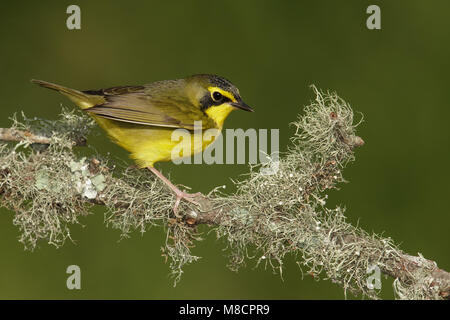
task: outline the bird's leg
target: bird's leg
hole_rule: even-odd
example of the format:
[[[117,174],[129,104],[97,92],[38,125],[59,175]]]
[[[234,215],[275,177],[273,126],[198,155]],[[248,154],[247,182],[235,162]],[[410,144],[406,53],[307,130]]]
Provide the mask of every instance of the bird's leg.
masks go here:
[[[159,171],[156,168],[152,167],[146,167],[153,173],[161,180],[175,193],[176,197],[176,201],[173,210],[176,216],[178,216],[178,207],[180,203],[181,200],[183,199],[196,205],[200,205],[194,199],[201,194],[200,192],[192,194],[182,191],[177,187],[169,180]]]

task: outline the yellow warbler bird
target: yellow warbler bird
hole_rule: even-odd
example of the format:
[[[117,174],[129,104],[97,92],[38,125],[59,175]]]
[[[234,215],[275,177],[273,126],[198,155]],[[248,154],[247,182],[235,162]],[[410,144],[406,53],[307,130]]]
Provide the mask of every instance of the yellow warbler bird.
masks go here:
[[[114,142],[130,152],[140,168],[146,167],[150,170],[173,190],[176,196],[174,210],[175,214],[181,199],[195,203],[194,199],[197,194],[190,194],[182,191],[173,184],[154,167],[155,162],[175,160],[172,150],[179,142],[172,139],[173,130],[184,129],[189,131],[192,140],[194,135],[194,122],[200,121],[202,131],[213,128],[221,130],[224,122],[232,110],[237,109],[253,112],[253,109],[243,102],[238,90],[230,81],[217,75],[199,74],[180,79],[161,81],[138,86],[122,86],[105,89],[81,91],[40,80],[31,80],[32,82],[44,87],[56,90],[65,95],[82,109],[90,114],[108,134]],[[178,154],[177,158],[186,157],[198,152],[202,152],[214,139],[203,141],[200,147],[193,147],[188,154]]]

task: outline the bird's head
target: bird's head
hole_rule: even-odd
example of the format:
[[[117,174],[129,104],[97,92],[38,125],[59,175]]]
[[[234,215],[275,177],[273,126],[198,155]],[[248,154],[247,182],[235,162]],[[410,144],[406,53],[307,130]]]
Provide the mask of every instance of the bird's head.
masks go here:
[[[186,79],[188,82],[192,95],[195,104],[212,119],[214,120],[219,127],[222,127],[224,121],[231,111],[235,109],[240,109],[246,111],[253,112],[254,110],[245,103],[243,101],[239,93],[239,90],[228,80],[222,77],[215,75],[201,74],[191,76]]]

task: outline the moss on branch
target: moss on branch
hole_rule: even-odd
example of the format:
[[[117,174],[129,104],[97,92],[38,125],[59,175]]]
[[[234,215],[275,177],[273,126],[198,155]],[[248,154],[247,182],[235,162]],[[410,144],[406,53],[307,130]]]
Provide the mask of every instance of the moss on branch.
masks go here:
[[[80,158],[74,152],[74,141],[85,141],[93,122],[84,116],[64,111],[60,119],[56,121],[32,120],[14,121],[12,128],[32,135],[17,135],[18,145],[0,144],[0,204],[14,211],[13,223],[21,230],[20,240],[28,249],[33,249],[40,240],[60,247],[67,239],[71,239],[70,226],[89,213],[93,204],[105,205],[106,225],[121,230],[122,236],[128,236],[134,229],[144,232],[153,226],[164,226],[168,232],[162,251],[170,262],[170,268],[176,283],[180,278],[183,266],[200,258],[191,254],[191,247],[202,239],[196,227],[207,223],[227,249],[230,269],[236,270],[252,261],[256,264],[262,264],[282,274],[284,260],[288,254],[297,260],[301,270],[317,279],[327,279],[342,286],[343,290],[377,299],[379,291],[368,284],[368,270],[378,268],[385,274],[395,278],[394,289],[398,298],[411,299],[440,299],[449,297],[450,275],[422,256],[413,257],[402,252],[391,239],[367,232],[348,223],[342,207],[331,208],[327,207],[327,191],[335,188],[344,181],[342,169],[354,159],[354,149],[365,143],[357,135],[353,112],[349,105],[334,93],[320,91],[312,87],[316,97],[293,124],[296,129],[290,149],[279,158],[262,165],[251,167],[247,177],[235,182],[238,192],[226,196],[216,189],[206,196],[198,196],[199,207],[183,202],[179,209],[180,218],[174,216],[172,210],[175,198],[166,187],[149,172],[132,168],[119,168],[95,155],[90,158]],[[30,136],[44,136],[48,141],[33,141]],[[36,142],[47,142],[45,148],[37,148]]]

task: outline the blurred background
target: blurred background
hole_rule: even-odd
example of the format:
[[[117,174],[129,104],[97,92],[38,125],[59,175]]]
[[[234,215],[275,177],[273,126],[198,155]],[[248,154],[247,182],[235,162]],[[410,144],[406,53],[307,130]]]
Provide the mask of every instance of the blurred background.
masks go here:
[[[230,79],[238,86],[245,101],[255,109],[255,113],[235,112],[227,120],[225,128],[280,128],[280,150],[285,151],[294,128],[289,125],[313,97],[309,84],[335,91],[352,105],[355,111],[364,114],[364,122],[357,131],[367,144],[356,151],[356,161],[346,169],[344,175],[350,182],[330,194],[329,206],[341,204],[347,208],[348,220],[366,229],[392,237],[407,252],[415,255],[419,252],[446,270],[450,269],[449,213],[448,200],[450,175],[447,165],[450,160],[450,100],[449,79],[450,29],[448,1],[246,1],[75,1],[42,1],[1,1],[0,6],[0,37],[1,108],[0,127],[9,127],[12,114],[23,110],[28,117],[56,118],[62,106],[75,107],[61,95],[39,88],[28,81],[33,77],[80,89],[95,89],[119,85],[143,84],[158,80],[178,78],[197,73],[215,73]],[[73,227],[72,236],[76,243],[67,242],[60,250],[41,242],[34,252],[25,251],[18,241],[18,229],[12,225],[13,212],[0,208],[0,298],[46,299],[50,298],[145,299],[344,299],[344,294],[340,287],[328,281],[318,281],[302,275],[293,258],[286,259],[283,279],[249,260],[248,267],[234,273],[226,268],[227,259],[224,244],[203,228],[205,239],[193,251],[202,260],[187,267],[180,283],[174,287],[160,250],[165,240],[164,230],[155,227],[142,235],[136,231],[129,239],[119,241],[119,232],[105,227],[103,223],[104,208],[95,207],[92,214]],[[176,182],[192,187],[193,191],[207,192],[213,187],[225,184],[228,192],[234,192],[230,180],[248,171],[247,165],[174,165],[166,162],[158,167]],[[132,164],[126,152],[113,144],[97,129],[88,140],[98,152]],[[72,264],[81,266],[82,289],[70,291],[66,287],[66,267]],[[81,30],[67,30],[67,6],[77,4],[81,9]],[[381,9],[381,30],[368,30],[366,8],[377,3]],[[382,297],[393,298],[392,281],[387,279],[383,281]]]

